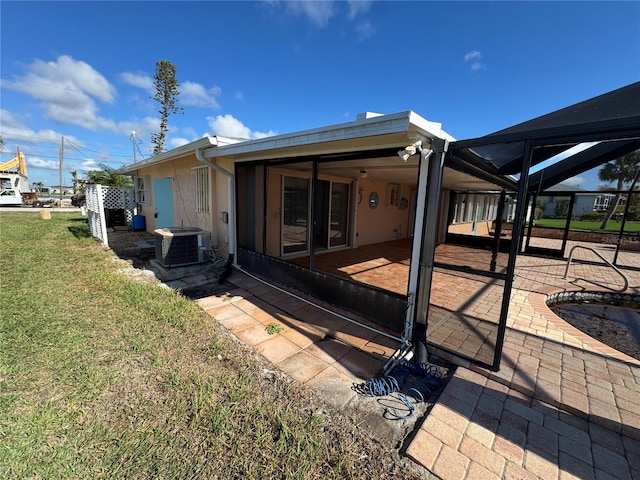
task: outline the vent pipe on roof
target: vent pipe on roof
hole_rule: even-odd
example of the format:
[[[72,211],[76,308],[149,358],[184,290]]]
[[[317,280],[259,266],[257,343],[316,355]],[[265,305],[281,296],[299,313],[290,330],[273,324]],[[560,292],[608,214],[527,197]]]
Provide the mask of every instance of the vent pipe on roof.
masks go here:
[[[365,112],[357,114],[356,119],[357,120],[361,120],[378,117],[382,116],[384,115],[379,113],[373,112]]]
[[[203,154],[201,148],[195,148],[195,157],[202,163],[227,176],[228,182],[228,234],[229,256],[229,262],[233,264],[235,251],[235,215],[234,192],[234,174],[207,159]]]

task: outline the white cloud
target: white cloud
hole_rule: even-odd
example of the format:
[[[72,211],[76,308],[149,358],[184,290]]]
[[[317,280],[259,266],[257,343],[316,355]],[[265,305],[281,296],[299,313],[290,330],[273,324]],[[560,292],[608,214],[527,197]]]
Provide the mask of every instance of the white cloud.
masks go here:
[[[325,1],[314,1],[297,0],[284,2],[285,7],[288,12],[294,15],[300,15],[309,19],[312,23],[321,28],[326,26],[331,18],[335,15],[334,6],[334,2],[329,0]]]
[[[99,163],[92,159],[86,159],[80,162],[74,161],[65,161],[64,168],[65,173],[75,170],[80,173],[84,173],[95,170],[101,170],[102,168]],[[35,169],[39,169],[59,172],[59,162],[56,160],[44,160],[36,156],[32,157],[26,154],[26,159],[28,167]]]
[[[120,73],[120,78],[123,83],[137,87],[142,89],[146,91],[150,95],[154,95],[155,91],[154,82],[153,78],[147,75],[126,72],[121,74]]]
[[[178,88],[179,94],[177,98],[178,103],[187,106],[211,108],[219,109],[219,105],[215,97],[220,95],[221,91],[220,87],[215,85],[207,89],[199,83],[188,81],[180,83]],[[154,78],[147,75],[126,72],[119,75],[120,79],[125,83],[143,89],[152,97],[156,94],[154,83]]]
[[[26,156],[26,162],[29,167],[37,168],[49,170],[54,170],[59,171],[59,162],[52,160],[44,160],[40,158],[36,157],[32,157]]]
[[[477,51],[478,50],[474,50],[467,53],[464,58],[465,63],[470,64],[470,69],[473,71],[477,71],[485,69],[486,65],[481,62],[482,56],[481,52]]]
[[[98,72],[88,64],[63,54],[55,61],[45,62],[38,59],[26,67],[26,74],[21,77],[15,77],[13,81],[3,80],[1,86],[26,94],[39,101],[46,117],[58,122],[78,125],[91,130],[116,130],[116,124],[111,120],[98,116],[96,101],[107,103],[113,103],[116,93],[115,88]]]
[[[78,165],[76,169],[85,172],[95,170],[101,170],[102,168],[97,162],[91,159],[87,159],[82,162]]]
[[[239,101],[244,101],[244,95],[242,91],[238,91],[234,94],[234,98]]]
[[[563,183],[572,186],[578,187],[586,182],[587,180],[586,178],[578,176],[574,176],[574,177],[569,178],[562,182]]]
[[[251,138],[251,130],[238,120],[229,114],[224,115],[219,115],[215,117],[206,117],[214,135],[219,135],[237,138],[244,138],[246,139]]]
[[[177,148],[183,145],[185,145],[191,142],[192,141],[185,138],[178,137],[168,139],[168,143],[173,147],[171,148]]]
[[[123,136],[129,137],[132,131],[135,131],[139,138],[144,138],[150,136],[150,134],[159,131],[160,119],[155,117],[143,117],[145,118],[128,121],[124,121],[117,124],[118,130]]]
[[[482,58],[481,52],[473,50],[475,51],[473,51],[468,52],[465,56],[465,62],[467,62],[471,60],[476,60]]]
[[[181,93],[178,97],[178,102],[186,106],[190,106],[210,108],[219,108],[219,105],[215,98],[221,94],[221,88],[215,85],[207,89],[202,85],[194,82],[186,81],[181,83],[178,89]]]
[[[266,132],[252,131],[239,120],[231,115],[227,114],[225,115],[219,115],[215,117],[207,117],[207,119],[213,135],[218,135],[235,138],[252,139],[264,138],[275,135],[277,133],[273,131]]]
[[[252,134],[252,138],[256,139],[265,138],[277,135],[277,132],[276,132],[272,130],[267,131],[269,132],[264,132],[254,131]]]
[[[348,17],[351,21],[357,16],[368,12],[373,2],[366,0],[351,0],[347,2],[349,7]]]
[[[358,40],[363,40],[372,36],[376,33],[376,30],[370,22],[369,20],[365,20],[356,25],[356,31],[358,35]]]
[[[22,124],[20,120],[9,111],[2,109],[0,112],[0,133],[5,143],[5,147],[8,142],[14,141],[17,143],[29,144],[48,143],[60,144],[63,133],[48,129],[36,131]],[[70,140],[77,145],[83,145],[82,142],[69,135],[64,135],[66,139]]]
[[[197,135],[196,130],[191,127],[187,127],[182,129],[184,133],[184,134],[193,139],[199,138],[198,137],[198,133]]]

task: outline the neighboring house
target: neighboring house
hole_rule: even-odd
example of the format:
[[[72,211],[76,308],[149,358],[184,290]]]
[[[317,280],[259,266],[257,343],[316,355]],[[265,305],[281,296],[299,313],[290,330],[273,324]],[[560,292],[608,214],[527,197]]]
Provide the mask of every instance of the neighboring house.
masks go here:
[[[575,198],[572,209],[572,216],[575,218],[587,213],[598,212],[606,212],[616,195],[612,193],[587,191],[580,188],[574,187],[562,183],[548,188],[538,196],[538,200],[544,201],[544,207],[543,216],[548,217],[565,217],[568,210],[571,194]],[[620,205],[624,205],[624,198],[621,198]]]

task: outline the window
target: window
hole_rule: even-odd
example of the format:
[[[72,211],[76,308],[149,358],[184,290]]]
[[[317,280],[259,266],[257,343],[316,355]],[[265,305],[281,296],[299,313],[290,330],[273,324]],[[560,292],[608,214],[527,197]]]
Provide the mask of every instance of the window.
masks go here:
[[[456,193],[453,202],[453,215],[451,221],[452,224],[467,223],[482,221],[487,221],[494,220],[497,214],[499,199],[498,195],[487,195],[464,193]]]
[[[601,195],[598,195],[595,199],[593,210],[598,212],[602,212],[607,211],[612,201],[614,196],[611,194],[605,194]]]
[[[195,169],[196,177],[196,212],[204,212],[206,213],[210,211],[209,202],[210,195],[209,180],[209,167],[201,167]]]
[[[149,185],[150,183],[149,176],[143,176],[141,177],[135,177],[135,196],[137,204],[150,204]]]

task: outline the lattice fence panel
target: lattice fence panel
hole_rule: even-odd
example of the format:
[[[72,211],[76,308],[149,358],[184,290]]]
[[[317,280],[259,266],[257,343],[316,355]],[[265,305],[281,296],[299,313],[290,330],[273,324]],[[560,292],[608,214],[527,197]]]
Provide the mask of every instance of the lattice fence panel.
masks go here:
[[[107,222],[105,213],[105,209],[124,209],[127,226],[131,227],[135,210],[135,197],[133,189],[118,187],[107,187],[100,185],[92,184],[86,186],[85,190],[88,221],[90,230],[93,236],[108,246]]]

